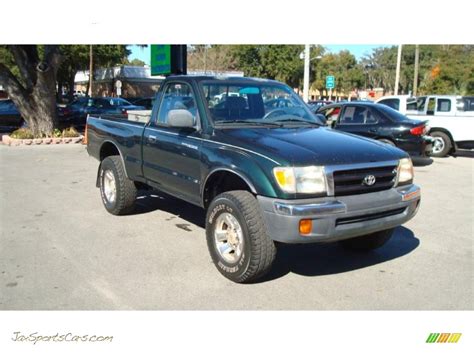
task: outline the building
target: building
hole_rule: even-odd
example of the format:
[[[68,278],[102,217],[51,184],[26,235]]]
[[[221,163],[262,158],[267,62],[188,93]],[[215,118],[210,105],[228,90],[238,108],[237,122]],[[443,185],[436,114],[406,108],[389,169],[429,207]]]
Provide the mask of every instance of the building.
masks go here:
[[[151,76],[150,67],[131,66],[123,65],[110,68],[100,69],[95,70],[92,88],[92,96],[118,96],[126,98],[143,97],[150,97],[155,95],[164,79],[164,76]],[[89,71],[81,71],[76,74],[75,81],[75,86],[74,91],[87,93],[89,82]]]

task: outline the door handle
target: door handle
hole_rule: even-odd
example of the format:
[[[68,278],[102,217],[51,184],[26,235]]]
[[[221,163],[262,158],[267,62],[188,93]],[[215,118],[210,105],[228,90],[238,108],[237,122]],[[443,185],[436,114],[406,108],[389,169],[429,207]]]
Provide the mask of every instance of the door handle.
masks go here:
[[[377,130],[372,128],[372,129],[367,130],[371,133],[376,133]]]
[[[148,137],[148,141],[152,143],[156,142],[156,136],[152,135],[149,135]]]

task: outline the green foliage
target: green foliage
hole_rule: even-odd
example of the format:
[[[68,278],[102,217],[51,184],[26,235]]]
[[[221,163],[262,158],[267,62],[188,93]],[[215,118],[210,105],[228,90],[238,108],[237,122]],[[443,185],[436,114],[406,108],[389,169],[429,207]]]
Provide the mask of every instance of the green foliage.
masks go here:
[[[61,130],[60,130],[57,128],[56,127],[53,131],[52,136],[54,138],[60,138],[62,137],[62,133]]]
[[[10,51],[8,50],[6,45],[0,45],[0,63],[2,63],[11,71],[14,76],[18,78],[20,75],[19,70],[14,60],[14,58]]]
[[[245,75],[273,79],[285,82],[294,87],[299,86],[302,78],[304,61],[300,59],[300,53],[304,50],[304,46],[300,45],[238,45],[233,47],[230,53],[236,60],[236,65],[237,69],[244,71]]]
[[[146,63],[143,61],[137,58],[135,58],[131,61],[128,60],[128,58],[125,62],[125,64],[133,66],[141,66],[141,67],[145,66]]]
[[[470,45],[419,45],[419,54],[418,94],[449,94],[470,95],[474,94],[474,46]],[[366,70],[370,85],[377,87],[382,87],[387,91],[393,91],[394,89],[397,54],[397,46],[381,48],[375,49],[371,55],[367,56],[361,60],[362,67],[368,67]],[[403,45],[402,50],[402,55],[399,93],[407,93],[413,90],[414,69],[415,57],[415,45]]]
[[[357,62],[356,58],[349,51],[345,50],[335,54],[330,53],[322,56],[321,60],[313,61],[312,72],[316,79],[313,82],[312,87],[320,91],[325,90],[326,82],[326,76],[331,75],[335,76],[336,87],[336,91],[348,93],[354,89],[363,87],[364,81],[364,73],[362,67]]]
[[[35,138],[33,133],[29,129],[25,128],[21,128],[14,131],[10,134],[10,137],[16,139],[31,139]]]

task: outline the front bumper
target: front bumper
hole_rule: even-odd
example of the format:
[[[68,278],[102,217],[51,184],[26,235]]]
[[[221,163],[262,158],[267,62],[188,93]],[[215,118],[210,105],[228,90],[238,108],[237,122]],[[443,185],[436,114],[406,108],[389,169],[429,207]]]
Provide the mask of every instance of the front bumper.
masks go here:
[[[257,198],[262,209],[269,236],[276,241],[288,243],[303,243],[330,242],[364,235],[379,231],[396,227],[408,221],[417,213],[420,202],[420,188],[415,185],[407,185],[383,191],[359,195],[297,200],[283,200],[259,196]],[[309,234],[301,235],[299,231],[299,224],[301,219],[312,219],[312,229]]]

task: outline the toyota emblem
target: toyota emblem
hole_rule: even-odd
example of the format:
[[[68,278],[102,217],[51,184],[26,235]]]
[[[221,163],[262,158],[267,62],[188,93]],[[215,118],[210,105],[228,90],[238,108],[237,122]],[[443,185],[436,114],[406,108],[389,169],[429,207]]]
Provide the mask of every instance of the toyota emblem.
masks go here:
[[[371,186],[375,184],[376,180],[375,176],[373,175],[367,175],[363,180],[363,184],[369,186]]]

